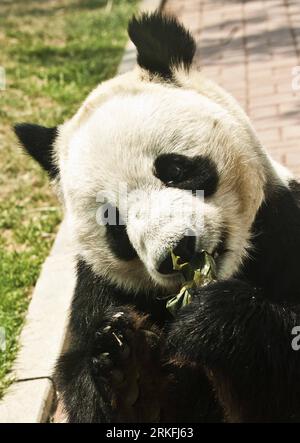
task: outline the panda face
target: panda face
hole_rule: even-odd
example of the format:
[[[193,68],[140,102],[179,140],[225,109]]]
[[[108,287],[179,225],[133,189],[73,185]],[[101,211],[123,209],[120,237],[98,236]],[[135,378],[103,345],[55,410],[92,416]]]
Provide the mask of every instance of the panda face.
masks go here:
[[[236,271],[247,249],[251,226],[263,194],[263,174],[261,162],[253,149],[243,145],[247,141],[244,128],[225,108],[197,91],[156,82],[146,82],[137,75],[130,74],[110,82],[92,94],[75,117],[61,128],[56,146],[62,191],[77,253],[83,257],[96,273],[104,276],[118,285],[137,291],[158,286],[168,291],[175,290],[180,284],[179,277],[173,274],[170,263],[170,251],[177,248],[179,254],[188,259],[197,251],[204,249],[216,256],[219,278],[228,277]]]
[[[134,18],[129,25],[129,34],[137,49],[139,66],[131,72],[103,83],[89,95],[73,118],[58,128],[46,128],[28,124],[16,125],[16,133],[25,148],[48,172],[57,182],[64,201],[75,252],[91,266],[94,272],[116,284],[136,293],[158,287],[173,292],[180,285],[179,276],[172,274],[171,250],[188,260],[199,251],[205,250],[215,256],[218,278],[228,278],[236,272],[247,254],[251,243],[251,227],[269,184],[282,183],[281,177],[260,144],[248,119],[235,100],[222,89],[191,68],[196,45],[192,37],[175,19],[156,13]]]

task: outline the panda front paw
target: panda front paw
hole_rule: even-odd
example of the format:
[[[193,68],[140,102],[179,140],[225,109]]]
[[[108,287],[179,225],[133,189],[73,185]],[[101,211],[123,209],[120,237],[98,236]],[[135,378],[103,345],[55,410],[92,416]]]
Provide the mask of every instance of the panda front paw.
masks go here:
[[[155,421],[159,419],[159,402],[157,396],[149,390],[152,378],[158,375],[159,368],[160,332],[153,326],[149,324],[147,317],[137,313],[128,307],[116,312],[95,332],[94,341],[90,358],[91,372],[97,387],[110,405],[112,412],[112,421],[121,422]]]
[[[112,316],[111,322],[95,332],[94,340],[93,353],[91,360],[93,373],[96,375],[106,374],[114,368],[114,367],[122,365],[123,362],[127,360],[130,354],[130,348],[133,332],[128,321],[126,321],[124,312],[120,311]]]
[[[138,397],[138,374],[136,365],[134,364],[135,344],[134,328],[122,310],[113,315],[110,322],[100,329],[96,331],[94,339],[94,344],[90,361],[92,374],[97,384],[100,388],[103,383],[111,392],[111,405],[116,409],[120,398],[122,398],[122,403],[129,407],[134,405]]]

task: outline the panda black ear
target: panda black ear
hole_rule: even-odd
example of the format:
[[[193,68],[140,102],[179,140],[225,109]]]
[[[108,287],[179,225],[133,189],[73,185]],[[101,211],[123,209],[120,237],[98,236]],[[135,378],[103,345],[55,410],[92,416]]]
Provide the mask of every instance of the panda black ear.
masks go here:
[[[27,153],[31,155],[48,173],[51,178],[55,178],[59,172],[53,160],[52,156],[53,144],[57,135],[57,127],[48,128],[34,124],[24,123],[14,125],[14,130],[19,140]]]
[[[128,33],[130,38],[137,48],[138,55],[137,60],[139,65],[143,68],[166,79],[172,78],[172,68],[179,66],[183,66],[187,71],[190,67],[195,53],[196,47],[195,41],[191,35],[175,18],[161,14],[160,12],[156,12],[150,15],[146,14],[142,14],[139,18],[133,17],[128,26]]]

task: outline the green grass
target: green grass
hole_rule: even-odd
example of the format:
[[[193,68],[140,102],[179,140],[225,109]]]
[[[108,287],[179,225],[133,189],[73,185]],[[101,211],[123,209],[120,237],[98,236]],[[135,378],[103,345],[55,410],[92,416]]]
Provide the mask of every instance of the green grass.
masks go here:
[[[40,271],[41,266],[49,251],[62,215],[57,201],[50,187],[46,176],[33,161],[20,152],[11,129],[12,124],[22,121],[34,122],[46,125],[55,125],[70,117],[90,90],[99,82],[114,75],[127,39],[126,31],[128,19],[135,10],[138,0],[0,0],[0,66],[5,67],[7,80],[6,91],[0,91],[0,296],[0,327],[5,328],[7,349],[0,353],[0,398],[11,380],[10,369],[18,348],[18,336],[23,324],[31,293]]]

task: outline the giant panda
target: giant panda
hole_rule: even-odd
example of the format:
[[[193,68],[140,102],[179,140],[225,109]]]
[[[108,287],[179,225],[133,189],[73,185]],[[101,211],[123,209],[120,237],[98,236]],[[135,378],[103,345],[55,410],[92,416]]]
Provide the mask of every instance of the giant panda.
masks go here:
[[[101,83],[87,98],[74,116],[62,125],[52,128],[23,123],[16,125],[15,131],[24,148],[47,170],[63,201],[77,265],[77,280],[70,316],[68,348],[58,360],[55,378],[68,422],[296,422],[300,420],[300,353],[292,347],[293,332],[300,323],[300,284],[299,273],[300,230],[299,185],[289,172],[270,158],[241,107],[228,93],[193,68],[195,42],[189,32],[174,18],[155,12],[134,17],[129,24],[129,35],[137,49],[137,66],[133,71]],[[166,300],[180,289],[182,282],[179,273],[173,272],[170,249],[188,261],[202,249],[215,256],[217,277],[214,282],[194,290],[191,302],[172,316],[166,306]],[[127,205],[117,197],[126,186]],[[148,211],[149,201],[160,211]]]

